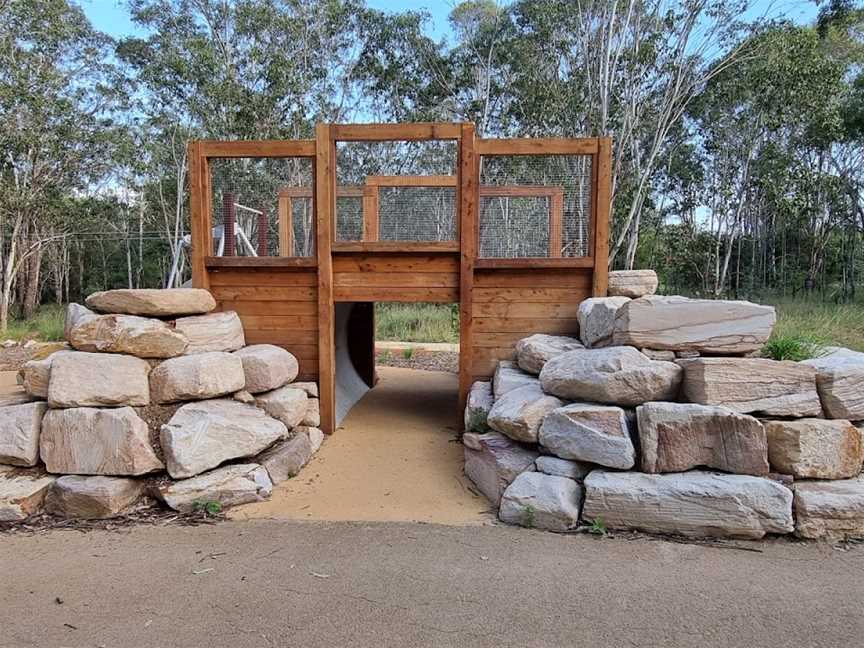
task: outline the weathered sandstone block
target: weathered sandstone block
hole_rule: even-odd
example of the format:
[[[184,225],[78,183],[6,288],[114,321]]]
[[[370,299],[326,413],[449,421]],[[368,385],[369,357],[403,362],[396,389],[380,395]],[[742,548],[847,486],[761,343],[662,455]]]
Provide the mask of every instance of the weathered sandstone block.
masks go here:
[[[613,338],[614,344],[665,350],[681,351],[685,350],[721,354],[743,354],[759,350],[771,334],[776,318],[774,308],[743,301],[698,300],[681,297],[648,296],[633,300],[620,307],[616,315]]]
[[[42,419],[47,407],[44,402],[32,402],[0,408],[0,464],[4,464],[33,467],[37,464],[39,457],[39,438]]]
[[[254,456],[287,434],[287,430],[282,423],[270,417],[255,406],[243,404],[232,399],[218,399],[186,404],[179,409],[167,424],[162,426],[160,437],[168,472],[176,480],[199,474],[232,459]]]
[[[39,470],[31,469],[27,470],[17,469],[16,470],[0,471],[0,522],[13,522],[22,521],[41,510],[47,490],[56,478]]]
[[[565,477],[571,479],[576,480],[581,482],[596,466],[587,463],[563,459],[555,456],[548,456],[544,455],[538,457],[535,462],[537,471],[550,475]]]
[[[824,356],[804,361],[800,364],[811,366],[817,371],[816,382],[819,395],[826,416],[833,419],[864,420],[864,354],[841,348],[830,348]]]
[[[658,286],[658,278],[655,270],[621,270],[609,272],[608,281],[608,289],[607,294],[610,296],[622,296],[630,298],[637,298],[649,295],[653,295],[656,291]]]
[[[50,406],[59,408],[97,406],[138,406],[150,404],[150,394],[148,378],[150,367],[147,361],[127,355],[96,353],[75,352],[54,355],[51,363],[48,399]]]
[[[558,476],[553,476],[538,472],[525,472],[516,477],[503,494],[499,511],[499,519],[506,523],[532,528],[563,532],[577,526],[583,495],[582,487],[574,480]]]
[[[297,433],[292,437],[273,446],[256,457],[256,461],[266,469],[269,476],[274,485],[296,476],[311,458],[314,452],[311,440],[307,433]]]
[[[530,384],[539,385],[537,377],[522,371],[518,367],[515,362],[509,361],[500,361],[493,376],[493,395],[496,400],[500,398],[507,392],[522,386]]]
[[[238,350],[245,346],[245,338],[241,320],[236,312],[228,311],[203,315],[181,318],[176,321],[176,330],[187,338],[189,343],[185,352],[187,355],[217,351],[229,352]]]
[[[572,337],[535,334],[517,341],[516,346],[516,363],[522,370],[535,375],[539,374],[546,362],[553,357],[565,352],[584,348],[580,341]]]
[[[743,413],[753,412],[769,416],[821,416],[822,408],[816,388],[816,371],[811,367],[794,362],[754,358],[698,358],[678,361],[684,369],[683,392],[687,401],[707,405],[719,405]]]
[[[843,479],[858,476],[864,461],[864,442],[861,431],[846,420],[803,419],[791,421],[765,421],[768,444],[768,455],[772,468],[779,472],[792,475],[796,478]]]
[[[466,409],[464,415],[464,428],[466,432],[484,433],[488,431],[487,417],[494,403],[494,396],[491,382],[485,381],[477,381],[472,384],[467,400]]]
[[[806,538],[828,538],[834,540],[864,537],[864,476],[853,479],[817,482],[808,481],[796,483],[794,487],[794,505],[796,521],[796,535]]]
[[[496,401],[490,411],[487,420],[489,427],[517,441],[530,442],[537,442],[539,429],[544,417],[553,410],[565,404],[556,397],[545,394],[537,384],[529,384],[507,392]]]
[[[122,289],[93,293],[84,301],[89,308],[103,313],[135,315],[166,318],[207,313],[216,308],[216,302],[208,291],[200,289],[177,288],[175,289]]]
[[[270,416],[282,422],[289,430],[301,424],[307,413],[309,400],[307,393],[303,390],[294,389],[287,385],[278,389],[256,396],[256,404],[263,409]]]
[[[89,311],[78,315],[66,338],[76,350],[90,352],[103,352],[127,354],[142,358],[168,358],[182,355],[188,344],[186,338],[172,329],[161,320],[128,315],[99,315]]]
[[[117,477],[67,475],[59,478],[52,484],[46,495],[45,508],[48,513],[60,517],[74,519],[101,519],[115,517],[140,499],[145,490],[144,481]]]
[[[670,533],[698,537],[734,537],[758,539],[769,533],[788,533],[793,530],[792,507],[792,491],[776,482],[758,477],[697,471],[659,475],[631,472],[624,473],[595,470],[585,480],[585,502],[582,519],[589,521],[600,519],[608,528],[635,529],[655,533]]]
[[[638,430],[641,449],[641,469],[647,473],[679,472],[702,466],[739,474],[764,475],[769,474],[768,453],[765,429],[757,419],[720,407],[686,404],[654,402],[637,407]]]
[[[674,400],[678,392],[682,371],[678,365],[670,362],[652,361],[632,347],[613,347],[564,353],[554,358],[547,363],[540,375],[540,381],[544,391],[564,399],[629,406],[639,405],[647,401],[664,400]]]
[[[233,354],[218,352],[210,352],[169,359],[159,364],[150,374],[150,389],[155,402],[163,403],[214,398],[236,392],[245,388],[245,377],[241,359]]]
[[[312,427],[316,428],[321,425],[320,410],[320,401],[316,398],[307,398],[307,407],[304,416],[299,425],[305,427]]]
[[[185,513],[191,512],[201,507],[216,503],[223,509],[242,504],[260,501],[269,498],[272,492],[272,483],[265,469],[258,464],[234,464],[208,472],[193,478],[164,484],[154,489],[154,495],[172,509]]]
[[[291,353],[280,347],[268,344],[259,344],[246,347],[234,352],[242,361],[246,384],[246,390],[253,394],[270,391],[291,382],[297,376],[299,368],[297,360]]]
[[[319,398],[318,384],[314,382],[305,382],[301,381],[299,382],[291,382],[284,386],[295,389],[299,389],[305,391],[310,398]]]
[[[554,410],[545,417],[539,432],[539,441],[542,446],[561,458],[588,462],[613,468],[627,469],[632,468],[635,462],[635,450],[629,434],[624,410],[618,407],[581,403],[574,403]]]
[[[102,475],[139,475],[163,469],[163,464],[159,460],[150,444],[147,424],[129,407],[113,409],[82,408],[48,410],[43,418],[40,439],[40,454],[49,472],[63,474]]]
[[[505,436],[495,432],[478,435],[469,433],[465,435],[465,474],[491,503],[497,507],[505,489],[519,474],[533,469],[538,453],[524,447]]]
[[[50,380],[50,373],[53,362],[60,355],[74,352],[65,350],[59,350],[42,359],[36,360],[30,360],[25,363],[21,371],[23,387],[26,393],[35,398],[47,399]]]
[[[631,300],[626,297],[608,297],[604,298],[589,298],[582,301],[579,306],[577,315],[582,343],[589,348],[605,347],[611,344],[614,330],[615,317],[619,308]]]

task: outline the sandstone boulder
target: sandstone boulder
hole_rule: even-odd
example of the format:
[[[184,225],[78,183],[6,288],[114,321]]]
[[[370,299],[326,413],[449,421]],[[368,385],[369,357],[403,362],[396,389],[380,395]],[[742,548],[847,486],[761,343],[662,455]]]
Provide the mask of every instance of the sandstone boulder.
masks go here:
[[[270,416],[282,422],[289,430],[301,424],[307,413],[309,398],[304,390],[293,389],[287,385],[273,391],[257,395],[256,404],[260,407]]]
[[[0,463],[11,465],[32,467],[37,464],[39,457],[39,438],[42,419],[47,407],[44,402],[32,402],[0,408]]]
[[[38,470],[18,470],[0,471],[0,522],[15,522],[22,521],[41,510],[47,490],[56,478]]]
[[[519,369],[515,362],[509,361],[500,361],[493,376],[493,395],[496,400],[500,398],[507,392],[522,386],[530,384],[539,384],[536,376],[526,373]]]
[[[489,427],[517,441],[536,443],[538,438],[538,433],[543,419],[548,413],[564,404],[559,398],[545,394],[537,384],[529,384],[507,392],[496,400],[488,415],[487,422]]]
[[[796,478],[843,479],[858,476],[864,461],[864,442],[861,431],[846,420],[803,419],[790,421],[765,421],[768,444],[768,455],[771,465],[776,471],[791,475]]]
[[[232,399],[217,399],[199,402],[189,403],[179,408],[169,422],[161,427],[160,438],[168,472],[175,479],[182,479],[199,474],[232,459],[254,456],[287,434],[285,426],[256,407],[237,402]]]
[[[45,508],[48,513],[60,517],[74,519],[101,519],[115,517],[140,499],[145,490],[144,481],[117,477],[67,475],[59,478],[52,484],[46,495]]]
[[[79,323],[86,319],[90,319],[96,316],[94,312],[82,305],[77,303],[68,303],[66,309],[64,323],[64,339],[68,341],[71,337],[72,331]]]
[[[97,315],[88,311],[89,313],[80,315],[74,325],[70,328],[67,339],[76,350],[90,352],[103,352],[127,354],[143,358],[169,358],[181,355],[185,350],[188,343],[185,337],[160,320],[129,315]]]
[[[43,418],[40,439],[40,454],[48,472],[63,474],[134,476],[160,470],[164,467],[150,444],[147,424],[129,407],[113,409],[82,408],[48,410]]]
[[[150,366],[146,360],[125,355],[101,353],[74,352],[54,355],[50,367],[50,379],[48,393],[49,405],[56,408],[99,406],[138,406],[150,404],[149,381]]]
[[[480,435],[464,434],[465,474],[478,488],[483,495],[497,508],[503,493],[509,484],[521,473],[533,470],[538,453],[524,447],[501,434],[493,432]],[[473,436],[473,440],[468,439]]]
[[[51,368],[54,360],[62,354],[73,353],[70,351],[60,350],[42,359],[35,359],[27,361],[23,366],[21,373],[22,375],[22,384],[26,393],[36,398],[47,399]]]
[[[319,398],[318,384],[314,382],[307,382],[301,381],[299,382],[291,382],[284,386],[294,389],[299,389],[305,391],[310,398]]]
[[[229,311],[181,318],[176,320],[176,330],[190,341],[185,351],[186,355],[217,351],[229,352],[238,350],[245,346],[244,330],[240,319],[236,312]]]
[[[864,420],[864,353],[855,352],[844,348],[832,348],[820,357],[804,361],[800,364],[812,367],[817,371],[816,380],[817,388],[826,416],[833,419]]]
[[[826,538],[834,540],[841,540],[864,537],[864,476],[853,479],[822,482],[796,482],[794,489],[794,505],[796,520],[796,535],[806,538]]]
[[[314,453],[312,442],[308,434],[304,433],[298,433],[288,439],[278,443],[256,457],[256,461],[265,468],[273,484],[278,484],[297,475],[310,459]]]
[[[245,385],[245,378],[241,359],[233,354],[218,352],[211,352],[169,359],[158,365],[150,374],[150,389],[155,402],[162,403],[213,398],[233,393],[243,389]]]
[[[517,341],[515,346],[516,352],[516,360],[518,367],[527,372],[535,375],[539,374],[546,362],[550,359],[567,351],[577,350],[585,348],[580,341],[571,337],[540,334],[535,334]]]
[[[298,426],[294,431],[298,434],[305,434],[309,437],[312,448],[313,456],[320,449],[325,439],[325,433],[318,427]]]
[[[610,297],[615,296],[622,296],[630,298],[637,298],[655,294],[658,286],[658,278],[655,270],[620,270],[609,272],[607,293]]]
[[[678,365],[670,362],[652,361],[632,347],[612,347],[608,348],[569,352],[555,357],[547,363],[540,375],[540,381],[544,391],[564,399],[628,406],[636,406],[648,401],[674,400],[678,392],[682,371]]]
[[[633,468],[635,461],[635,450],[630,437],[624,410],[618,407],[581,403],[573,403],[554,410],[545,417],[539,432],[539,442],[545,449],[562,458],[592,463],[613,468],[626,469]]]
[[[588,348],[596,348],[608,346],[612,343],[615,319],[618,309],[631,299],[625,297],[607,297],[603,298],[589,298],[582,301],[579,305],[577,315],[581,341]]]
[[[311,427],[316,428],[321,425],[320,410],[320,401],[316,398],[307,398],[307,406],[305,414],[299,425],[303,427]]]
[[[564,532],[577,526],[583,495],[582,487],[574,480],[537,472],[526,472],[519,475],[507,488],[502,497],[499,512],[499,519],[505,523],[553,531]]]
[[[582,462],[568,460],[553,456],[548,456],[544,455],[537,458],[535,463],[537,471],[550,475],[564,477],[581,482],[596,466]]]
[[[488,431],[487,417],[494,403],[494,396],[491,382],[485,381],[478,381],[473,383],[469,392],[464,417],[464,428],[466,432],[470,432],[483,433]]]
[[[758,539],[769,533],[788,533],[793,530],[792,507],[792,491],[773,480],[745,475],[733,475],[699,471],[658,475],[633,472],[611,472],[595,469],[585,480],[585,502],[582,515],[585,521],[600,520],[606,527],[616,529],[635,529],[653,533],[669,533],[695,537],[729,537]]]
[[[297,360],[291,353],[280,347],[268,344],[259,344],[245,347],[234,352],[242,361],[247,391],[254,394],[273,390],[290,382],[296,378],[299,368]]]
[[[207,290],[187,288],[177,288],[175,289],[122,289],[93,293],[86,300],[86,305],[96,311],[112,314],[123,314],[171,318],[181,316],[208,313],[216,307],[216,302]]]
[[[265,469],[258,464],[235,464],[213,470],[193,478],[164,484],[154,489],[154,495],[172,509],[185,513],[192,512],[214,504],[223,509],[242,504],[260,501],[269,498],[272,492],[272,483]]]
[[[637,407],[638,431],[641,449],[641,470],[647,473],[659,473],[678,472],[697,467],[707,467],[738,474],[765,475],[769,474],[768,453],[765,429],[757,419],[720,407],[673,403],[653,402]]]
[[[776,319],[775,308],[742,301],[701,300],[682,297],[649,296],[633,300],[621,306],[616,315],[613,338],[614,344],[665,350],[681,351],[685,350],[719,354],[744,354],[759,350],[769,337]]]
[[[705,405],[719,405],[743,413],[752,412],[768,416],[788,416],[792,417],[821,416],[822,408],[816,388],[816,370],[800,363],[757,358],[699,358],[678,361],[684,369],[683,394],[688,401]]]

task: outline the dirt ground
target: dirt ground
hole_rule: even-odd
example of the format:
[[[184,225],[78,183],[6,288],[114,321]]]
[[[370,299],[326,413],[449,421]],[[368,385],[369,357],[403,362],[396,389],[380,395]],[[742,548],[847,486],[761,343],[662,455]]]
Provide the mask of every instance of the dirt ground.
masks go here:
[[[462,472],[463,448],[455,439],[458,377],[453,373],[420,371],[389,367],[378,367],[380,382],[351,411],[336,434],[327,439],[319,452],[297,477],[276,487],[270,501],[236,508],[231,513],[231,517],[245,519],[265,517],[289,519],[376,521],[412,521],[451,524],[483,523],[491,520],[488,502],[476,493]]]

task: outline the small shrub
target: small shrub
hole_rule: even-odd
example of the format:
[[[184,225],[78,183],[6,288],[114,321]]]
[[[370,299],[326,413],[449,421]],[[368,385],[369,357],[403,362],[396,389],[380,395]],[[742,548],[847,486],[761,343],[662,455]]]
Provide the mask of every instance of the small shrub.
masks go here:
[[[528,505],[523,509],[522,514],[522,526],[529,528],[533,528],[535,525],[535,510],[533,506]]]
[[[205,516],[218,516],[222,511],[222,506],[220,502],[216,501],[210,501],[196,500],[193,504],[193,511],[202,513]]]
[[[798,362],[816,357],[824,352],[823,345],[814,338],[801,336],[783,335],[772,336],[763,347],[761,353],[763,357],[781,361],[786,360]]]

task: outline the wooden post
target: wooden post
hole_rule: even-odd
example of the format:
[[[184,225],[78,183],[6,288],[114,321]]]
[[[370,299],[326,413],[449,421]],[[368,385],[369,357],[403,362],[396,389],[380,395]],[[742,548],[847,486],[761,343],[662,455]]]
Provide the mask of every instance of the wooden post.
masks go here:
[[[461,126],[459,145],[459,184],[458,191],[460,254],[460,344],[459,367],[459,430],[464,427],[464,411],[473,378],[473,303],[472,299],[474,275],[474,267],[477,255],[477,213],[479,178],[479,158],[475,152],[475,132],[473,124],[467,123]]]
[[[362,241],[377,242],[379,239],[379,229],[380,225],[379,214],[379,193],[380,187],[376,184],[370,184],[367,178],[367,183],[363,188],[363,195],[362,199],[363,211],[363,230]]]
[[[293,202],[290,196],[279,195],[278,200],[278,207],[279,251],[280,256],[286,257],[293,256]]]
[[[593,250],[594,263],[593,282],[593,297],[606,297],[608,288],[608,258],[611,200],[611,158],[612,142],[611,138],[598,138],[598,151],[595,157],[594,189]]]
[[[260,210],[261,212],[258,216],[258,228],[258,247],[257,251],[259,256],[270,256],[269,251],[269,218],[266,206],[262,205]]]
[[[553,193],[550,197],[549,239],[549,257],[554,258],[562,257],[563,225],[564,197],[563,189]]]
[[[223,217],[224,257],[230,257],[235,256],[235,244],[236,240],[235,227],[236,218],[235,195],[229,191],[223,194]]]
[[[205,262],[206,257],[212,255],[212,238],[210,213],[208,208],[209,200],[205,193],[209,185],[209,166],[203,154],[200,141],[191,141],[188,146],[190,201],[191,253],[192,282],[194,287],[209,289],[209,279]]]
[[[315,192],[318,271],[317,294],[318,300],[318,343],[320,407],[321,429],[328,434],[334,433],[336,428],[335,349],[333,285],[333,274],[331,248],[333,233],[336,181],[335,174],[335,142],[332,137],[332,127],[328,124],[317,124],[316,129],[316,143]]]

